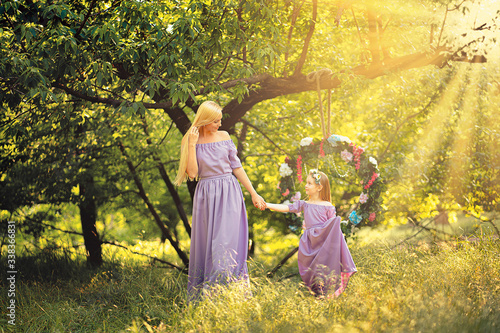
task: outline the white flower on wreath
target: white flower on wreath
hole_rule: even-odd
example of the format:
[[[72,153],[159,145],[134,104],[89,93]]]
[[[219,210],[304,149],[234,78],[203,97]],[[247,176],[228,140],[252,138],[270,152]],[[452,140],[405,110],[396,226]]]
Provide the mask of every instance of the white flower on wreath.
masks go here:
[[[376,167],[378,167],[378,163],[376,159],[372,157],[369,157],[369,162],[371,163]]]
[[[309,137],[307,137],[303,139],[300,142],[300,146],[309,146],[313,141],[313,139]]]
[[[337,146],[337,142],[344,142],[348,144],[352,143],[350,142],[352,141],[348,138],[344,136],[338,135],[333,134],[327,139],[333,147],[335,147]]]
[[[293,171],[287,163],[282,163],[279,170],[280,176],[283,177],[290,176],[293,172]]]
[[[341,142],[345,142],[349,144],[350,142],[351,144],[351,140],[347,137],[343,136],[340,136],[340,140]]]

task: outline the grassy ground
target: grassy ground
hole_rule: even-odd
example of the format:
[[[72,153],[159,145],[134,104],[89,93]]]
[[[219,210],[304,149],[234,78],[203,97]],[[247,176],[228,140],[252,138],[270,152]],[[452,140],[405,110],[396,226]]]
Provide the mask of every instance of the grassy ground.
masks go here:
[[[75,258],[74,254],[49,252],[20,256],[17,263],[20,273],[16,286],[16,327],[7,325],[6,303],[3,295],[1,305],[0,332],[49,332],[336,332],[341,330],[352,332],[500,332],[500,244],[494,230],[485,225],[481,228],[472,228],[474,241],[454,238],[442,243],[426,231],[412,237],[417,230],[407,227],[395,228],[391,230],[363,230],[356,240],[350,240],[350,248],[359,272],[353,276],[346,292],[337,299],[323,300],[311,296],[301,283],[298,276],[286,277],[297,271],[295,256],[273,279],[267,278],[270,260],[261,253],[262,259],[250,262],[252,297],[245,297],[245,293],[236,287],[223,289],[215,296],[204,300],[196,306],[187,305],[185,299],[186,276],[173,270],[152,265],[142,257],[132,256],[115,248],[106,248],[107,264],[96,270],[88,269],[80,255]],[[451,231],[465,233],[470,226],[455,225]],[[2,295],[7,293],[2,285]]]

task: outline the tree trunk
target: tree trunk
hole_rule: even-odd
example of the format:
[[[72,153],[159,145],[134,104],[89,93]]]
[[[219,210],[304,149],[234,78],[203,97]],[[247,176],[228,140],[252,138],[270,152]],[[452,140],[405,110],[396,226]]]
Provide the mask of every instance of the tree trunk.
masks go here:
[[[253,258],[255,254],[255,248],[256,246],[254,236],[253,228],[252,227],[251,229],[249,225],[249,242],[248,256],[249,258]]]
[[[92,175],[85,174],[82,181],[80,183],[80,192],[81,200],[79,205],[82,230],[87,257],[87,264],[93,267],[98,267],[103,263],[102,257],[101,242],[96,228],[97,208],[94,195],[95,195],[94,179],[93,179]]]
[[[189,191],[192,202],[194,199],[194,195],[198,182],[199,181],[194,180],[190,180],[188,179],[186,183],[187,187]]]

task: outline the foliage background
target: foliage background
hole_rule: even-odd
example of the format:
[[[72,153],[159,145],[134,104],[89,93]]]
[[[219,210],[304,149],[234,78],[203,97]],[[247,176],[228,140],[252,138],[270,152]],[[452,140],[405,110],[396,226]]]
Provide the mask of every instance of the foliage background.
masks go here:
[[[214,99],[224,106],[224,128],[231,133],[249,177],[259,193],[270,202],[282,201],[277,186],[279,166],[305,136],[322,138],[319,95],[326,111],[327,90],[331,90],[331,131],[348,137],[377,159],[387,189],[383,196],[384,219],[380,223],[390,226],[410,223],[417,225],[446,211],[452,223],[461,212],[486,221],[498,210],[500,157],[499,148],[499,119],[500,94],[498,57],[498,9],[493,1],[354,1],[350,2],[286,1],[2,1],[0,5],[1,134],[0,167],[0,227],[4,236],[8,220],[16,220],[21,251],[87,246],[88,220],[95,241],[133,247],[153,239],[169,254],[173,247],[177,256],[163,257],[179,267],[187,265],[192,186],[168,187],[176,173],[181,138],[202,100]],[[281,257],[298,243],[279,214],[259,211],[248,203],[252,256],[267,252]],[[344,178],[326,162],[333,189],[333,202],[345,218],[358,196],[354,179]],[[332,73],[320,78],[320,96],[310,74],[327,68]],[[342,174],[349,170],[337,162]],[[271,244],[278,237],[281,245]]]
[[[328,1],[207,1],[203,0],[121,1],[0,1],[0,271],[5,282],[8,220],[16,224],[18,327],[22,331],[336,331],[497,331],[499,326],[498,233],[500,149],[500,72],[499,24],[500,9],[494,0]],[[181,139],[202,100],[215,100],[224,107],[223,126],[236,142],[243,165],[257,191],[269,202],[280,202],[283,197],[277,187],[279,166],[304,137],[322,138],[319,96],[324,110],[331,109],[331,132],[346,136],[376,158],[387,190],[382,194],[384,214],[378,226],[361,228],[348,240],[358,269],[345,295],[332,301],[312,298],[299,282],[295,260],[290,260],[273,276],[267,275],[299,242],[286,225],[284,215],[255,209],[247,198],[250,233],[252,298],[242,298],[238,290],[227,289],[197,307],[185,305],[186,276],[182,271],[188,260],[192,184],[171,187],[177,169]],[[345,220],[360,191],[348,167],[335,159],[318,165],[330,174],[334,204]],[[6,331],[6,302],[1,297],[1,332]],[[432,224],[444,215],[452,225]],[[311,74],[328,72],[315,81]]]

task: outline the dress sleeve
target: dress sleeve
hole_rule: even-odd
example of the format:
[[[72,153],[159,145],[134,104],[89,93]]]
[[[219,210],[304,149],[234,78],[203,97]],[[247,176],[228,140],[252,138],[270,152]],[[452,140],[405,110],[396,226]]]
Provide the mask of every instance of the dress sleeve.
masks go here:
[[[235,146],[233,141],[231,140],[229,143],[229,158],[231,169],[233,169],[233,170],[237,168],[242,167],[241,161],[237,155],[237,151],[236,146]]]
[[[289,204],[288,206],[289,208],[289,212],[296,213],[303,211],[304,205],[305,202],[302,200],[297,200],[299,201],[295,201],[293,204]]]
[[[330,219],[336,217],[336,210],[335,206],[332,206],[329,210],[328,208],[327,214],[327,218]]]

